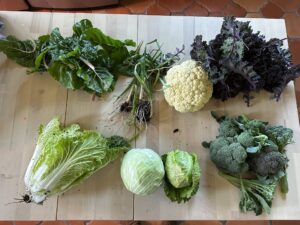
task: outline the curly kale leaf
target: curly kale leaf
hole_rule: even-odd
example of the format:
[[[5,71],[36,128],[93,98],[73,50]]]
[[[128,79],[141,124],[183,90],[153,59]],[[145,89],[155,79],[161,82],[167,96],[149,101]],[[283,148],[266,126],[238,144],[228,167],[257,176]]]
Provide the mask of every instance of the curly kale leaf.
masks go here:
[[[300,65],[293,65],[291,59],[291,55],[289,51],[283,48],[283,41],[278,39],[273,39],[266,41],[264,36],[258,32],[254,33],[249,22],[244,22],[238,21],[233,17],[225,17],[219,34],[212,40],[208,43],[202,40],[202,36],[196,36],[192,45],[192,49],[190,53],[192,59],[201,62],[205,69],[206,69],[213,84],[213,98],[224,100],[234,97],[240,93],[243,93],[243,98],[249,107],[252,97],[251,93],[259,90],[264,89],[272,93],[274,99],[279,100],[281,94],[287,84],[293,80],[300,76]]]

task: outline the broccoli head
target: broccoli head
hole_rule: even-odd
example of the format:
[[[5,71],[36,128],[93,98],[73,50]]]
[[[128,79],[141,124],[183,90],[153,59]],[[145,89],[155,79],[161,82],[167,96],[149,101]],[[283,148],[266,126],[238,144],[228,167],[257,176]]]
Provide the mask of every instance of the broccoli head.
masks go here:
[[[241,144],[237,143],[231,143],[231,139],[229,138],[220,137],[211,142],[210,147],[210,157],[211,159],[218,168],[223,171],[232,174],[240,174],[246,172],[248,169],[248,164],[245,162],[247,157],[247,153],[246,150]]]
[[[237,124],[236,124],[234,119],[230,118],[227,118],[220,122],[219,132],[219,136],[228,137],[233,137],[239,134],[239,128]]]
[[[239,128],[245,131],[247,131],[251,133],[253,135],[257,135],[264,132],[268,123],[260,120],[255,119],[251,119],[244,115],[240,115],[242,116],[238,116],[236,120],[239,125]]]
[[[250,132],[246,131],[244,131],[237,136],[237,141],[244,147],[245,147],[247,152],[250,153],[255,153],[260,151],[263,146],[268,145],[267,140],[268,142],[268,138],[266,135],[262,134],[256,135],[258,136],[253,136]]]
[[[282,151],[286,145],[287,145],[293,142],[293,130],[289,128],[284,127],[279,125],[280,126],[270,126],[266,129],[265,133],[274,143],[278,145],[279,149],[279,151]]]
[[[237,136],[237,141],[243,146],[247,148],[248,147],[250,147],[255,145],[255,142],[254,137],[247,131],[245,131],[241,133]]]
[[[269,152],[273,151],[277,152],[279,150],[277,145],[272,141],[269,139],[268,139],[265,144],[264,148],[263,149],[264,152]]]
[[[262,152],[258,153],[253,157],[249,158],[248,162],[250,169],[258,175],[262,177],[267,177],[271,178],[275,176],[278,177],[279,174],[285,174],[285,170],[288,164],[288,160],[286,156],[277,151],[273,151],[269,152]]]

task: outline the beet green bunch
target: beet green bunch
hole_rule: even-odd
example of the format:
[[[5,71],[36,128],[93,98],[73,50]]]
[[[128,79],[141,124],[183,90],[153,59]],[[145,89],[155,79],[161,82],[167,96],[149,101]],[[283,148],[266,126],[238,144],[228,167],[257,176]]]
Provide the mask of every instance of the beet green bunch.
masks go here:
[[[283,48],[283,40],[275,38],[266,41],[264,36],[258,32],[254,33],[249,22],[244,22],[238,21],[233,17],[225,17],[220,33],[212,40],[208,42],[202,40],[201,34],[196,36],[192,45],[191,58],[202,63],[203,66],[207,71],[213,84],[213,98],[224,100],[234,97],[240,93],[244,93],[244,99],[248,106],[252,97],[250,93],[256,91],[263,89],[272,93],[272,97],[278,101],[286,85],[293,80],[300,76],[300,65],[292,65],[291,56],[289,50]]]
[[[243,115],[236,117],[219,116],[214,112],[211,113],[220,125],[219,130],[219,135],[213,140],[209,142],[204,142],[203,146],[209,149],[210,158],[219,170],[219,174],[232,184],[240,189],[241,193],[240,208],[243,212],[249,211],[253,211],[259,216],[263,211],[270,213],[272,202],[277,185],[280,184],[282,193],[288,193],[288,187],[286,169],[288,165],[288,160],[285,149],[286,145],[292,143],[293,133],[291,129],[281,126],[272,126],[263,121],[255,119],[251,119]]]

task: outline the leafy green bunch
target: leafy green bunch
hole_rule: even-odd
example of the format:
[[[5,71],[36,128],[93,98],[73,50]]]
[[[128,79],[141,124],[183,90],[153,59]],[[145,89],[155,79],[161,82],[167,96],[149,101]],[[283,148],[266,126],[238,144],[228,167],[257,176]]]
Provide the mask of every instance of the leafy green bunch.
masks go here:
[[[72,37],[63,37],[58,28],[53,29],[49,35],[40,36],[37,40],[28,40],[22,41],[13,36],[8,36],[7,38],[0,40],[0,50],[8,56],[8,58],[12,59],[22,66],[30,68],[29,72],[43,72],[47,71],[53,78],[61,83],[65,87],[69,89],[82,89],[89,92],[97,94],[108,92],[113,90],[118,74],[122,74],[126,75],[128,70],[128,65],[124,65],[124,61],[129,57],[130,53],[126,46],[135,46],[135,42],[131,40],[120,41],[112,38],[106,35],[99,29],[94,27],[89,20],[85,19],[74,24]]]
[[[125,62],[130,68],[134,68],[130,72],[133,79],[121,94],[119,99],[127,95],[126,100],[121,104],[120,111],[129,113],[130,121],[138,122],[141,124],[149,122],[152,116],[152,102],[155,90],[162,79],[166,74],[168,69],[173,65],[180,60],[180,54],[183,54],[184,46],[180,49],[176,49],[176,53],[163,53],[160,45],[157,40],[154,40],[145,44],[144,50],[142,47],[143,43],[141,42],[136,49]]]
[[[202,40],[202,36],[198,35],[195,37],[190,54],[192,59],[201,63],[208,73],[210,78],[213,83],[213,97],[217,99],[226,100],[234,97],[243,92],[245,102],[249,105],[252,98],[251,92],[263,89],[272,93],[272,97],[278,101],[282,92],[288,83],[300,76],[300,65],[296,65],[292,64],[291,55],[289,51],[283,47],[283,40],[273,38],[267,41],[264,36],[258,32],[254,32],[251,27],[249,22],[238,21],[233,17],[225,17],[219,34],[213,39],[208,42]]]
[[[210,142],[203,142],[203,146],[209,149],[211,159],[218,169],[221,175],[234,185],[240,188],[242,196],[240,203],[240,208],[243,212],[248,211],[253,211],[258,215],[264,211],[269,213],[276,186],[280,183],[282,193],[288,193],[288,187],[286,169],[288,165],[288,159],[285,150],[286,145],[292,143],[293,135],[293,131],[283,126],[272,126],[263,121],[255,119],[251,119],[243,115],[233,118],[225,116],[219,116],[213,111],[212,115],[220,125],[219,130],[219,134],[216,139]]]

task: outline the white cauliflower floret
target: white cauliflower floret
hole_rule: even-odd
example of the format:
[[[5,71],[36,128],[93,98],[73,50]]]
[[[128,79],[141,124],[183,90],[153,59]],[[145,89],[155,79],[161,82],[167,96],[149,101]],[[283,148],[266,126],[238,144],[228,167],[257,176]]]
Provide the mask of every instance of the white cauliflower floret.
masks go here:
[[[165,77],[166,84],[164,90],[164,94],[165,98],[169,105],[174,106],[177,111],[182,112],[194,112],[199,110],[208,102],[212,95],[213,89],[213,85],[209,79],[208,75],[200,65],[198,65],[196,61],[192,60],[188,60],[178,65],[176,65],[169,69]]]

